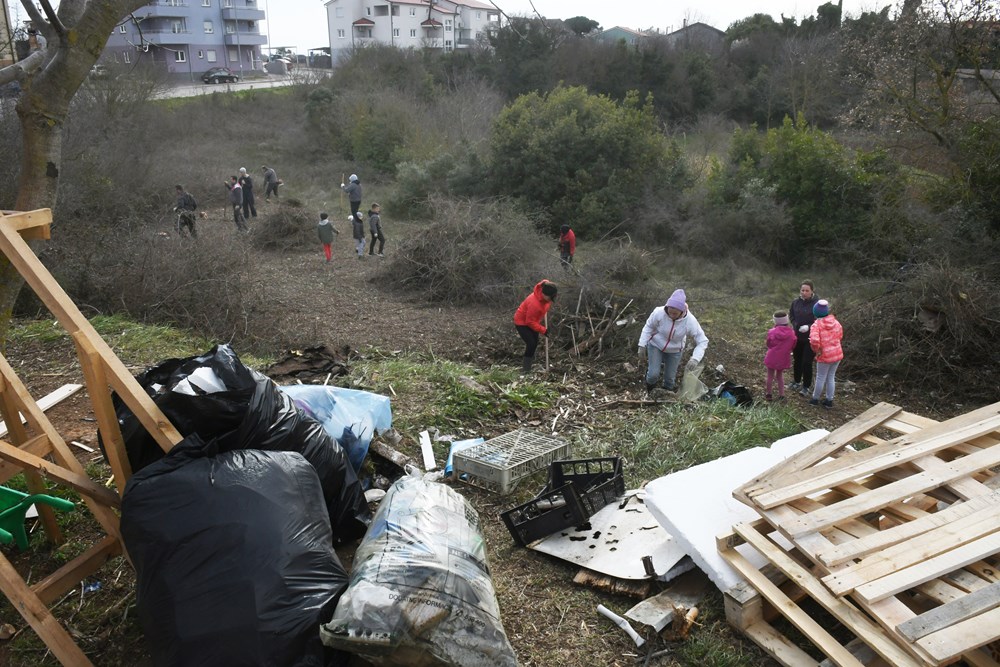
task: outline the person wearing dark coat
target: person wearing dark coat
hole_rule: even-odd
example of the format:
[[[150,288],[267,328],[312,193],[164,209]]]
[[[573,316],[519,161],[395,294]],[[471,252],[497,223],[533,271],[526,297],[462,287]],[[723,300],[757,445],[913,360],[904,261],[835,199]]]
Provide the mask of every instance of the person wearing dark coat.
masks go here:
[[[810,329],[815,320],[813,312],[813,307],[819,300],[815,294],[812,280],[803,280],[800,285],[800,295],[792,302],[788,312],[790,324],[796,334],[796,345],[793,351],[793,380],[788,389],[799,391],[802,396],[811,396],[812,390],[814,354],[810,345]]]
[[[348,194],[352,215],[357,214],[360,208],[362,197],[362,187],[359,179],[356,174],[351,174],[349,178],[349,184],[341,183],[342,190]]]
[[[352,230],[357,254],[359,260],[364,258],[364,250],[366,242],[366,238],[362,215],[359,213],[354,213],[348,217],[348,221],[352,223]]]
[[[243,196],[243,215],[246,220],[251,217],[257,217],[257,212],[255,207],[255,203],[253,187],[253,179],[248,173],[246,169],[241,167],[239,171],[239,182],[242,188]]]
[[[373,203],[368,213],[369,219],[369,225],[371,236],[371,240],[368,254],[371,256],[375,254],[375,243],[379,240],[378,257],[384,257],[383,251],[386,240],[382,230],[380,218],[380,205],[377,203]]]
[[[242,188],[239,183],[237,176],[231,176],[230,182],[225,183],[229,190],[229,202],[233,209],[234,221],[238,231],[246,233],[249,229],[243,216],[243,199]]]

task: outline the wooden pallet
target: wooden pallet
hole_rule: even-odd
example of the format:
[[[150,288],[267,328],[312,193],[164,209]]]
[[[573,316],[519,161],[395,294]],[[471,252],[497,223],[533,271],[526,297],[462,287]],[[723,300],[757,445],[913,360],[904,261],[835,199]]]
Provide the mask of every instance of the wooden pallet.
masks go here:
[[[845,604],[871,621],[898,647],[925,666],[947,665],[963,658],[974,664],[997,664],[988,651],[976,650],[1000,638],[1000,480],[991,470],[1000,464],[1000,402],[939,423],[883,402],[735,491],[733,496],[757,510],[770,527],[789,540],[807,565],[808,585],[795,579],[818,603],[844,611]],[[765,533],[737,527],[735,535],[770,559],[781,556]],[[886,653],[872,645],[866,631],[858,636],[887,661]],[[851,613],[843,622],[855,632],[864,627],[851,625],[858,617]],[[728,555],[738,562],[739,552]]]

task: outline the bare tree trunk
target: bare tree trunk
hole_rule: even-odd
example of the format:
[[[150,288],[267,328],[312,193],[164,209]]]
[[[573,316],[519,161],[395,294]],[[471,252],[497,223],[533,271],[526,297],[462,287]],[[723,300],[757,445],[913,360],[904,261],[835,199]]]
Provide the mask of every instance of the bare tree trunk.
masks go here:
[[[32,0],[21,0],[35,26],[48,42],[44,51],[33,53],[23,61],[0,70],[0,83],[17,80],[23,89],[16,106],[21,128],[23,149],[15,209],[23,211],[56,206],[62,159],[62,134],[72,100],[102,51],[117,22],[136,9],[147,4],[146,0],[62,0],[56,12],[48,0],[39,0],[44,17]],[[0,349],[4,348],[15,302],[24,281],[5,256],[0,255]]]

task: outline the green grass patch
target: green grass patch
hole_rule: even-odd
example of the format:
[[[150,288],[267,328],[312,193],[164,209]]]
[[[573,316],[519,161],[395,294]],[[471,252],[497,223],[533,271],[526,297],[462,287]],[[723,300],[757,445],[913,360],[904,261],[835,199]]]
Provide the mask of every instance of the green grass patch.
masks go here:
[[[723,400],[712,400],[689,405],[676,405],[661,410],[649,421],[640,425],[632,431],[626,454],[630,459],[629,471],[642,479],[652,479],[696,465],[734,454],[754,446],[768,446],[776,440],[801,432],[803,427],[788,408],[780,406],[766,406],[747,408],[735,407]]]
[[[201,335],[171,326],[141,323],[121,315],[97,315],[88,320],[118,357],[131,364],[144,365],[153,365],[170,358],[182,358],[203,353],[211,349],[215,343]],[[9,340],[14,343],[51,344],[70,341],[70,337],[56,320],[42,319],[38,320],[14,320],[9,333]],[[250,367],[261,368],[270,363],[270,358],[251,355],[241,355],[241,360]]]

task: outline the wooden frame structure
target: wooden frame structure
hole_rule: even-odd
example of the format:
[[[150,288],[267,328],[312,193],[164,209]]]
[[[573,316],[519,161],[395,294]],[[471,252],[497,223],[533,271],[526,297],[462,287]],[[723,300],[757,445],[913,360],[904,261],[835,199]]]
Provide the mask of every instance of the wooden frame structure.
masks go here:
[[[883,664],[936,667],[962,661],[976,667],[1000,667],[996,652],[1000,631],[1000,414],[1000,402],[939,423],[882,402],[734,492],[733,496],[756,510],[762,519],[733,527],[733,533],[719,537],[718,550],[762,598],[811,639],[833,664],[859,667]],[[737,548],[747,544],[799,590],[826,610],[871,651],[872,659],[863,661],[819,628],[792,599],[770,583]],[[820,665],[784,639],[765,620],[753,593],[734,591],[728,598],[730,620],[785,665]]]
[[[47,607],[103,565],[111,557],[124,553],[116,510],[131,472],[110,393],[113,388],[165,451],[183,439],[35,255],[25,240],[50,238],[51,210],[43,209],[28,212],[0,212],[0,250],[74,341],[81,369],[118,491],[94,482],[39,407],[4,356],[0,354],[0,412],[9,430],[8,437],[0,441],[0,483],[23,471],[31,492],[44,492],[46,480],[71,488],[79,494],[106,534],[96,545],[30,587],[6,558],[0,553],[0,589],[62,664],[74,667],[92,664]],[[49,539],[55,542],[62,540],[56,520],[49,508],[39,507],[41,522]]]

